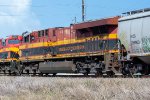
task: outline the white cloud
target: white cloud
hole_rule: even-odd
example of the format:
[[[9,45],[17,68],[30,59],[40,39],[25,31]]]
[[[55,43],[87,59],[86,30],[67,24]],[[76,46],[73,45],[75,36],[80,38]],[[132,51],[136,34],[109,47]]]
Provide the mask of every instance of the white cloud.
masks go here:
[[[20,34],[20,36],[22,32],[27,31],[31,31],[35,29],[39,28],[40,24],[40,22],[34,13],[34,12],[31,11],[31,6],[29,5],[32,5],[32,0],[0,0],[0,4],[3,5],[12,5],[10,6],[0,6],[0,38],[1,38],[14,34],[14,35],[16,34]],[[17,15],[15,16],[10,16],[12,15]]]

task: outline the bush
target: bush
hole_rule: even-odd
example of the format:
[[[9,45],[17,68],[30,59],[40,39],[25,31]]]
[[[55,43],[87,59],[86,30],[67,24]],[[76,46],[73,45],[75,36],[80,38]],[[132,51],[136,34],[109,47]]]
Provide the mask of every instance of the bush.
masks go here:
[[[118,78],[120,79],[114,78],[110,79],[102,78],[62,78],[54,77],[56,78],[48,77],[0,77],[0,99],[5,100],[149,100],[150,96],[150,80],[148,79],[126,79]]]

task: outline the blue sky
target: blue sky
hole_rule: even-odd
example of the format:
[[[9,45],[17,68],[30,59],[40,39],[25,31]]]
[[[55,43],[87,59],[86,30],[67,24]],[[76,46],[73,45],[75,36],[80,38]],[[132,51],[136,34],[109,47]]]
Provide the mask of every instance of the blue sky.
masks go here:
[[[41,8],[34,8],[34,12],[35,12],[44,16],[39,17],[39,19],[41,19],[42,26],[43,28],[51,26],[66,26],[70,24],[74,19],[74,17],[77,17],[77,21],[80,22],[81,20],[81,0],[33,0],[33,5],[45,5],[45,7]],[[119,15],[124,12],[132,10],[139,9],[143,8],[150,7],[150,1],[148,0],[110,0],[85,0],[86,4],[86,20],[90,20],[113,16]]]
[[[12,34],[20,34],[25,31],[30,31],[52,27],[66,26],[70,26],[68,25],[73,22],[75,17],[77,18],[77,22],[81,22],[81,0],[1,0],[0,2],[0,38],[8,36]],[[121,15],[121,13],[133,10],[145,8],[149,8],[150,6],[150,0],[85,0],[86,8],[86,20],[91,20],[114,16],[119,15]],[[10,5],[8,6],[1,6],[2,5]]]

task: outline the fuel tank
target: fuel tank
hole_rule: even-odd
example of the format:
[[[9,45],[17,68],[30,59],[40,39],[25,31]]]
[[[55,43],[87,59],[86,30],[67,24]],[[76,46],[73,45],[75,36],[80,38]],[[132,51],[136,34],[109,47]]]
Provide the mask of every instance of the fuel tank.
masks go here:
[[[56,62],[42,62],[39,64],[39,68],[40,72],[45,73],[53,74],[54,73],[71,73],[75,72],[75,63],[74,65],[73,61],[58,61]]]

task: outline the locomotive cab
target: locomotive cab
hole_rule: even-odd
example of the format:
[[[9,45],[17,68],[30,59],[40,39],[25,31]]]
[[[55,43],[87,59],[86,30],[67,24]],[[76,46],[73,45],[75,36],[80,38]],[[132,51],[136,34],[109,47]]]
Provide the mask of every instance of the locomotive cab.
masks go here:
[[[6,42],[5,41],[6,45],[6,46],[11,47],[17,47],[21,44],[22,40],[22,36],[14,35],[9,37],[5,40]]]
[[[0,60],[10,61],[10,60],[14,61],[12,60],[17,60],[19,57],[18,53],[19,51],[18,45],[19,47],[21,45],[22,37],[20,36],[16,36],[18,35],[14,36],[16,35],[12,36],[11,36],[5,39],[1,39],[0,42]]]
[[[0,72],[4,73],[5,74],[10,74],[18,72],[18,67],[17,69],[18,65],[16,64],[19,64],[19,46],[20,46],[22,41],[22,37],[21,36],[17,36],[17,35],[15,36],[11,36],[5,39],[1,39],[0,42]]]

